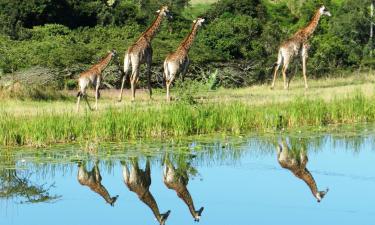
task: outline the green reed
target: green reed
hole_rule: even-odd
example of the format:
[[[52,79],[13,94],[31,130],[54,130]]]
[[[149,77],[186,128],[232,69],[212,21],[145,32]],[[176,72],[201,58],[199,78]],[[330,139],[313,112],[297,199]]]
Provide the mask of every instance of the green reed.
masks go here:
[[[359,92],[353,96],[349,96],[328,101],[299,97],[287,103],[278,103],[259,106],[238,102],[228,103],[211,103],[191,105],[183,103],[173,103],[160,106],[152,105],[144,107],[130,106],[122,108],[110,108],[100,112],[89,112],[82,114],[54,112],[44,113],[30,116],[22,115],[13,115],[1,113],[0,118],[0,145],[11,146],[20,145],[43,146],[56,143],[65,143],[91,141],[124,141],[139,138],[163,138],[215,133],[238,134],[253,131],[274,131],[282,129],[299,129],[304,126],[325,126],[331,124],[343,124],[363,122],[375,122],[375,96],[367,97]]]

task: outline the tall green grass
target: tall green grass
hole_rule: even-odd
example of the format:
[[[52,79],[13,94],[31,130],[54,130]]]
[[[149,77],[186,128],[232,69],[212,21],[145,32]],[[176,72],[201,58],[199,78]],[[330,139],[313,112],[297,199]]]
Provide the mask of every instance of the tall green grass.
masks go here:
[[[32,116],[18,116],[0,113],[0,145],[10,146],[17,145],[25,145],[40,146],[57,143],[63,143],[87,141],[122,141],[139,138],[163,138],[214,133],[218,132],[234,134],[238,134],[253,131],[274,131],[278,129],[298,129],[302,126],[325,126],[331,124],[336,124],[366,122],[375,122],[375,96],[367,97],[359,92],[353,96],[349,96],[327,102],[321,99],[310,99],[303,97],[299,97],[288,103],[280,103],[256,106],[238,102],[230,103],[212,103],[191,105],[183,103],[176,103],[159,106],[152,105],[139,107],[136,103],[130,107],[115,109],[111,108],[101,112],[89,112],[79,115],[73,113],[44,113]]]

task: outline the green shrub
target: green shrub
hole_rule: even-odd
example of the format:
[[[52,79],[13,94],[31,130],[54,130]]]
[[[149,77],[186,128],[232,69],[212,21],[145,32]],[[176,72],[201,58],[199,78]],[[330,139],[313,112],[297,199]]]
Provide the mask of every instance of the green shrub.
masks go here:
[[[179,44],[190,31],[192,15],[197,16],[202,14],[207,20],[197,37],[189,55],[191,60],[191,67],[200,68],[199,70],[190,70],[188,77],[202,81],[202,70],[208,73],[217,67],[219,84],[226,87],[246,86],[258,82],[263,82],[271,79],[272,67],[276,60],[279,45],[300,28],[306,26],[317,8],[323,2],[334,16],[322,18],[317,30],[310,42],[311,46],[308,64],[309,76],[319,77],[337,70],[351,69],[363,66],[374,67],[374,61],[369,58],[369,54],[374,47],[374,43],[369,43],[369,0],[347,0],[343,1],[319,0],[304,1],[286,0],[276,1],[262,0],[222,0],[198,12],[186,7],[189,1],[145,0],[140,1],[126,0],[116,0],[112,1],[90,0],[81,1],[75,0],[40,0],[32,1],[16,0],[12,1],[0,0],[0,68],[5,74],[36,66],[48,67],[62,71],[71,71],[69,79],[98,61],[111,49],[115,49],[120,53],[120,62],[126,50],[139,36],[156,16],[155,11],[163,4],[170,4],[175,19],[163,23],[159,33],[153,41],[153,85],[160,86],[162,63],[168,53],[175,50]],[[144,70],[141,74],[140,85],[144,85]],[[300,67],[299,60],[295,60],[294,65]],[[110,81],[117,82],[114,73]]]

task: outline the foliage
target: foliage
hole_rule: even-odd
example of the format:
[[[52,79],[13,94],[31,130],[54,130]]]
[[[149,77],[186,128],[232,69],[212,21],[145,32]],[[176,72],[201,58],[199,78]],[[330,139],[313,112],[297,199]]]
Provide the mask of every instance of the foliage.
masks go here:
[[[121,57],[131,43],[139,36],[155,17],[155,12],[162,4],[170,5],[175,19],[164,23],[153,43],[154,53],[153,85],[160,86],[162,62],[167,54],[175,49],[191,28],[191,17],[204,16],[207,20],[199,34],[190,53],[192,64],[209,73],[219,64],[218,78],[222,81],[220,85],[227,87],[236,87],[252,85],[257,82],[264,82],[271,79],[272,67],[276,60],[277,50],[281,42],[308,23],[316,9],[323,3],[327,6],[333,17],[323,17],[311,42],[308,66],[309,76],[320,77],[339,69],[352,69],[363,65],[372,66],[374,61],[367,56],[374,47],[374,43],[369,42],[369,0],[345,0],[341,1],[327,0],[312,0],[306,1],[284,0],[277,1],[263,0],[222,0],[209,6],[204,4],[204,9],[199,9],[200,5],[189,6],[189,1],[149,0],[136,1],[130,0],[113,0],[109,1],[95,0],[37,0],[33,1],[19,0],[0,0],[0,68],[2,73],[9,73],[36,66],[57,69],[60,74],[69,74],[71,79],[97,61],[109,50],[117,49]],[[190,70],[189,77],[201,81],[202,73],[197,70]],[[109,81],[111,86],[118,86],[117,79],[113,78]],[[298,59],[294,65],[300,67]],[[229,75],[233,75],[236,79],[231,79]],[[140,79],[142,85],[144,79]]]

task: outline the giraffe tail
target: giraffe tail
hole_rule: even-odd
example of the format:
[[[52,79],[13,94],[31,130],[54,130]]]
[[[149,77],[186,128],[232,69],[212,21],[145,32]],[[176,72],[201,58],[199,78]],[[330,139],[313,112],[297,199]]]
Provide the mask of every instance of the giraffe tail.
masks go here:
[[[82,97],[83,95],[81,91],[78,91],[77,96],[78,97]]]

